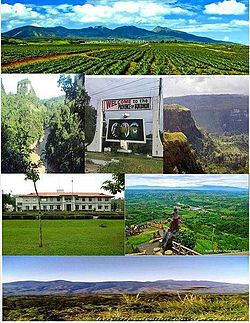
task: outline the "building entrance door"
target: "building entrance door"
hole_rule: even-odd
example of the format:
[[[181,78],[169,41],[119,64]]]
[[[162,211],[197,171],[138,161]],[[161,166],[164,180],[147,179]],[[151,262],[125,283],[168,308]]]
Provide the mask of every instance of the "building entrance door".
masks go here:
[[[67,211],[71,211],[71,204],[66,204],[66,209]]]

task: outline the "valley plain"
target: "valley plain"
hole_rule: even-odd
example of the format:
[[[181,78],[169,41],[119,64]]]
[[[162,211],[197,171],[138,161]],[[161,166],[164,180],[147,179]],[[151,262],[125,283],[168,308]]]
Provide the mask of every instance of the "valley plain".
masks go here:
[[[139,186],[132,189],[126,188],[126,223],[128,227],[136,225],[142,225],[148,222],[164,223],[164,228],[167,229],[169,224],[163,222],[167,219],[166,214],[171,214],[174,204],[180,208],[179,213],[181,217],[182,221],[178,242],[192,249],[201,254],[228,253],[248,252],[248,197],[247,190],[215,187],[203,187],[199,190],[190,189],[167,189],[156,187],[141,187]],[[149,225],[138,234],[127,237],[127,253],[131,253],[141,251],[149,242],[154,234],[158,229]]]

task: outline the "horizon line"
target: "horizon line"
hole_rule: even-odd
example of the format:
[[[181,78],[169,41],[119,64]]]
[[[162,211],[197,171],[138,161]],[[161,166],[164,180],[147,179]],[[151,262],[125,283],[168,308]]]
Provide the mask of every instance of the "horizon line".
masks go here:
[[[9,281],[3,282],[3,284],[9,283],[26,282],[49,282],[62,281],[76,283],[94,283],[113,282],[140,282],[144,283],[149,282],[170,281],[175,281],[179,282],[183,281],[188,282],[208,282],[221,283],[232,284],[249,285],[249,283],[240,283],[224,281],[211,280],[201,279],[193,280],[195,279],[190,280],[180,279],[167,279],[147,280],[107,280],[93,281],[89,281],[75,280],[77,281],[64,279],[42,280],[38,280],[27,279],[23,280],[19,280]]]

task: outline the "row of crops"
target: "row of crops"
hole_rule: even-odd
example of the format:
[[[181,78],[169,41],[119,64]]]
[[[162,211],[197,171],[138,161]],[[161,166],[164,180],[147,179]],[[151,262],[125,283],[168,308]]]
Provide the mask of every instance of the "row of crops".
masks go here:
[[[71,45],[52,45],[48,46],[42,45],[17,46],[9,45],[3,46],[2,55],[2,71],[6,73],[55,73],[59,72],[76,73],[82,73],[96,75],[115,75],[126,74],[143,75],[152,74],[156,75],[187,74],[248,74],[248,50],[247,46],[233,45],[183,44],[159,44],[153,43],[145,46],[132,44],[93,44]]]

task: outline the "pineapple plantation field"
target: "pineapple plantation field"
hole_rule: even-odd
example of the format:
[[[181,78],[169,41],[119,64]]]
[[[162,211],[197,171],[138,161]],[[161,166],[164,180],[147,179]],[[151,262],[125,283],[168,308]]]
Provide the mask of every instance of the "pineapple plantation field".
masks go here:
[[[225,44],[179,43],[100,43],[88,43],[80,42],[71,44],[66,41],[62,42],[43,43],[31,42],[24,45],[6,44],[2,45],[2,73],[82,73],[90,75],[186,75],[207,75],[248,74],[249,65],[248,52],[248,47],[243,45]]]

